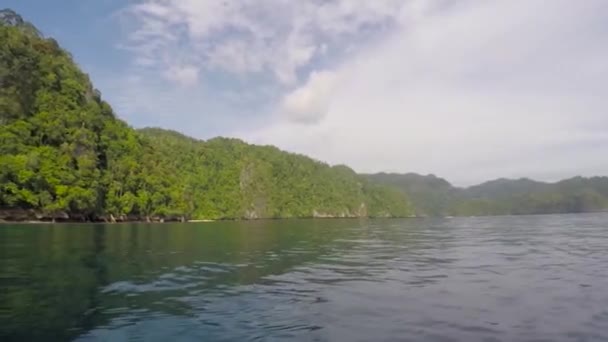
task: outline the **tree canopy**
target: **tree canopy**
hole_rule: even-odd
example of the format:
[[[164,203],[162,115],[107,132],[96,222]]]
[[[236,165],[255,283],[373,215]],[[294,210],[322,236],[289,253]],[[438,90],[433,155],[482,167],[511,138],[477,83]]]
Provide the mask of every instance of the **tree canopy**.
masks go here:
[[[367,181],[345,166],[331,166],[304,156],[285,152],[271,146],[255,146],[236,139],[220,138],[202,141],[171,131],[154,128],[135,130],[119,119],[73,60],[52,38],[45,38],[37,29],[9,9],[0,12],[0,135],[0,207],[7,209],[26,209],[46,218],[94,220],[161,219],[227,219],[242,218],[408,216],[412,211],[403,193]]]
[[[119,119],[71,57],[54,39],[45,37],[32,25],[10,10],[1,10],[0,19],[0,218],[14,218],[16,212],[27,212],[38,217],[77,220],[207,219],[329,217],[460,216],[581,212],[608,210],[608,177],[578,177],[555,183],[546,183],[525,179],[514,180],[500,179],[467,188],[459,188],[434,175],[392,174],[359,175],[345,165],[332,166],[301,155],[284,152],[275,147],[251,145],[237,139],[219,138],[203,141],[185,136],[177,132],[154,128],[135,130]]]
[[[499,179],[466,188],[455,187],[443,179],[431,175],[425,176],[413,174],[376,174],[365,176],[369,181],[386,185],[408,194],[417,215],[424,216],[473,216],[539,214],[593,212],[608,210],[608,177],[576,177],[553,183],[538,182],[530,179]]]

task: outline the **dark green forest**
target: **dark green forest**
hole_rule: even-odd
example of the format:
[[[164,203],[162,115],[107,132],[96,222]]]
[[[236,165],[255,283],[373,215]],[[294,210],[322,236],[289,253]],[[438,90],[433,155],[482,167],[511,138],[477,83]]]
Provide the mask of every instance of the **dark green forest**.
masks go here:
[[[201,141],[170,131],[155,128],[135,130],[119,119],[71,57],[54,39],[45,37],[32,25],[10,10],[0,11],[0,208],[4,219],[85,220],[161,220],[320,217],[399,217],[411,215],[412,211],[403,193],[371,183],[346,166],[331,166],[304,156],[281,151],[275,147],[250,145],[236,139],[219,138]]]
[[[520,179],[499,179],[466,188],[455,187],[445,180],[432,175],[425,176],[416,174],[395,174],[382,173],[364,176],[370,181],[388,186],[408,194],[417,216],[469,216],[514,215],[569,213],[595,212],[608,210],[608,177],[576,177],[553,183],[540,182],[524,178]]]

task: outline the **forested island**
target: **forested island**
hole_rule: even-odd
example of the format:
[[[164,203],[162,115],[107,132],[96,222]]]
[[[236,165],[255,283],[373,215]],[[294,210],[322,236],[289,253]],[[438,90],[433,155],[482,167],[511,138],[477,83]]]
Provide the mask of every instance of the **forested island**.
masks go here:
[[[10,10],[0,12],[0,214],[0,218],[7,220],[80,220],[95,221],[221,219],[242,219],[309,217],[408,217],[414,213],[403,193],[368,181],[346,166],[331,166],[304,156],[281,151],[275,147],[250,145],[236,139],[219,138],[201,141],[170,131],[159,129],[135,130],[119,119],[66,51],[53,38],[46,38],[32,25]]]
[[[89,221],[142,221],[333,217],[387,217],[528,214],[597,211],[608,209],[608,179],[604,177],[586,179],[580,177],[553,184],[522,180],[499,180],[466,189],[456,188],[441,178],[411,174],[388,174],[360,175],[344,165],[332,166],[305,156],[282,151],[275,147],[250,145],[238,139],[218,138],[202,141],[171,131],[156,128],[134,129],[118,118],[68,52],[64,51],[54,39],[46,37],[12,10],[2,10],[0,14],[0,220]]]

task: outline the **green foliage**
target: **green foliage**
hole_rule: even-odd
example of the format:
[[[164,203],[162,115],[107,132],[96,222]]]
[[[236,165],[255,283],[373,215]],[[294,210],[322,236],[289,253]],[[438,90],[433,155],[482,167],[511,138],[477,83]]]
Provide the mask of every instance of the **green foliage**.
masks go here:
[[[406,193],[413,203],[417,215],[440,216],[469,216],[571,213],[603,211],[608,210],[608,177],[595,177],[589,178],[577,177],[556,183],[546,183],[525,179],[512,180],[506,179],[500,179],[463,189],[454,187],[444,180],[431,175],[425,176],[410,174],[405,175],[393,174],[366,175],[369,180],[392,187]]]
[[[54,40],[44,38],[36,29],[13,12],[0,10],[0,140],[0,207],[35,209],[50,217],[57,216],[86,219],[109,217],[124,219],[162,218],[167,219],[225,219],[242,218],[405,216],[412,214],[407,201],[399,192],[368,183],[346,166],[330,166],[303,156],[284,152],[270,146],[254,146],[235,139],[217,138],[204,142],[184,136],[176,132],[151,128],[136,131],[116,118],[111,108],[93,87],[87,75],[81,72],[68,53],[62,50]]]
[[[93,87],[87,75],[81,72],[68,53],[61,49],[55,40],[46,38],[32,25],[10,10],[1,10],[0,19],[0,207],[34,209],[46,215],[88,219],[112,216],[117,219],[134,218],[207,219],[303,217],[364,217],[409,216],[415,213],[422,216],[526,214],[599,211],[608,209],[608,178],[575,178],[552,184],[537,182],[528,179],[512,180],[500,179],[465,189],[454,187],[440,177],[411,174],[381,174],[360,176],[346,166],[331,166],[300,155],[283,152],[272,146],[254,146],[235,139],[217,138],[204,142],[170,131],[151,128],[136,131],[116,118],[111,108]],[[405,195],[413,200],[410,205]]]
[[[367,185],[363,179],[346,166],[330,166],[301,155],[283,152],[274,147],[250,145],[236,139],[216,138],[205,142],[192,139],[175,132],[152,128],[139,130],[140,135],[149,142],[155,154],[156,167],[167,182],[166,186],[161,184],[156,193],[166,193],[167,200],[160,207],[167,208],[163,214],[178,214],[196,218],[212,219],[235,218],[327,217],[404,216],[411,214],[407,200],[399,192],[377,186]]]
[[[417,215],[422,216],[445,216],[449,215],[451,203],[455,197],[457,189],[444,179],[431,175],[425,176],[412,173],[405,174],[385,173],[377,173],[379,174],[364,175],[369,181],[387,186],[405,193],[411,200]]]

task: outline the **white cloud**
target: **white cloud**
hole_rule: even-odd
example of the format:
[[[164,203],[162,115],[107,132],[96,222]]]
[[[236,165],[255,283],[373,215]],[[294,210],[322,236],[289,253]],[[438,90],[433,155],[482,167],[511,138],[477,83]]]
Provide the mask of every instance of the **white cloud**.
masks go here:
[[[326,72],[313,72],[306,83],[302,86],[285,95],[285,96],[279,109],[280,113],[287,116],[288,120],[295,122],[311,124],[318,123],[328,112],[331,99],[334,90],[338,81],[336,75],[333,73],[325,71]]]
[[[604,43],[608,30],[604,15],[608,10],[605,0],[499,0],[495,1],[477,0],[297,0],[139,0],[122,12],[129,39],[124,45],[133,53],[133,74],[138,77],[137,87],[129,86],[123,105],[132,111],[154,114],[157,123],[182,123],[182,130],[204,138],[211,134],[236,135],[252,142],[271,144],[333,163],[346,163],[363,172],[389,171],[434,173],[463,184],[504,176],[511,177],[530,176],[548,180],[578,174],[608,174],[608,164],[603,155],[608,145],[608,120],[605,88],[608,83],[608,47]],[[165,80],[185,87],[173,89]]]
[[[335,163],[347,163],[362,171],[416,171],[437,173],[462,184],[503,176],[532,176],[547,179],[583,174],[608,173],[608,163],[601,152],[608,147],[608,118],[606,114],[605,89],[608,80],[608,48],[600,43],[608,30],[602,17],[607,3],[600,1],[573,2],[566,0],[551,1],[468,1],[442,11],[419,11],[413,20],[410,12],[403,12],[401,26],[383,42],[374,45],[334,70],[335,77],[346,81],[338,82],[329,99],[318,83],[310,81],[285,97],[282,103],[287,118],[297,117],[319,119],[318,124],[310,127],[282,120],[261,131],[240,133],[244,138],[263,143],[271,143]],[[602,124],[603,130],[591,129]]]
[[[389,22],[405,2],[398,0],[378,0],[374,1],[352,0],[337,0],[322,2],[314,0],[291,1],[283,0],[245,0],[237,1],[215,0],[141,0],[130,6],[123,12],[129,35],[128,47],[135,53],[136,60],[147,67],[154,66],[161,69],[172,66],[175,60],[213,70],[218,69],[226,72],[239,74],[266,71],[270,72],[283,84],[295,84],[298,80],[298,70],[306,66],[329,45],[339,45],[343,39],[356,39],[362,30],[377,25],[372,31],[383,31],[382,26]]]
[[[170,66],[168,70],[166,70],[165,75],[166,78],[171,81],[184,86],[190,86],[198,84],[199,69],[194,66],[184,65],[186,66]]]

